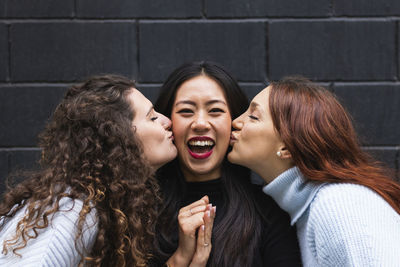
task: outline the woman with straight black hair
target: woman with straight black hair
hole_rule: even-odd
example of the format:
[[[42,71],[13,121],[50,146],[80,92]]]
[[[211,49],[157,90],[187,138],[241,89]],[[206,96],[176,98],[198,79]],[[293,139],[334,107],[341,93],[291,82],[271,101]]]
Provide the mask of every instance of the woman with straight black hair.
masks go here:
[[[294,228],[290,227],[288,215],[281,210],[271,198],[262,194],[261,189],[250,182],[250,171],[246,168],[229,163],[226,159],[231,133],[231,121],[245,111],[248,105],[247,98],[233,77],[220,65],[210,62],[193,62],[182,66],[173,71],[164,84],[155,106],[163,114],[171,117],[175,142],[179,157],[159,170],[158,177],[164,201],[156,227],[156,252],[159,262],[164,262],[169,258],[167,266],[186,266],[191,262],[196,249],[195,236],[199,224],[196,220],[196,209],[181,208],[207,195],[210,203],[218,208],[213,227],[212,244],[203,244],[212,249],[206,266],[300,266],[299,250]]]

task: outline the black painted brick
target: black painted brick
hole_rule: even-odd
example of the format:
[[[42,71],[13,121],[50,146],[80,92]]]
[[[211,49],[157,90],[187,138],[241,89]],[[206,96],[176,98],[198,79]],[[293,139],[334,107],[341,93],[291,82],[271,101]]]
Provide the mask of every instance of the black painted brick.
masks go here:
[[[10,173],[12,173],[16,171],[31,170],[35,170],[39,168],[39,162],[41,155],[41,151],[39,150],[17,150],[13,151],[10,151],[9,154],[9,164]]]
[[[232,22],[216,22],[169,23],[147,22],[140,24],[140,64],[140,81],[153,82],[161,82],[167,78],[167,75],[180,65],[185,62],[196,60],[210,60],[218,62],[228,68],[237,79],[247,81],[265,80],[265,63],[266,59],[265,42],[266,28],[264,23],[260,22],[244,22],[240,23]]]
[[[2,4],[1,4],[4,11],[0,12],[0,16],[10,18],[59,18],[72,17],[74,13],[74,0],[9,0],[1,0]]]
[[[240,86],[247,96],[249,100],[249,102],[260,92],[265,88],[267,87],[267,85],[262,83],[257,83],[255,84],[239,84]]]
[[[285,75],[294,74],[302,74],[316,80],[395,80],[396,69],[395,23],[386,21],[300,21],[294,22],[282,21],[270,23],[269,34],[270,75],[272,79],[278,79]]]
[[[6,11],[6,2],[3,0],[4,1],[0,1],[0,18],[1,18],[5,17]]]
[[[399,121],[400,107],[400,85],[335,85],[333,90],[352,116],[355,122],[356,129],[360,137],[363,144],[370,145],[400,145],[400,125]]]
[[[90,75],[101,73],[116,73],[128,76],[135,76],[137,68],[136,59],[136,34],[135,23],[20,23],[11,25],[11,36],[12,40],[11,51],[11,81],[74,81]]]
[[[0,151],[0,194],[5,191],[5,184],[8,174],[8,152],[6,151]]]
[[[398,150],[397,150],[393,148],[366,148],[365,151],[369,153],[374,159],[383,163],[384,163],[384,166],[390,168],[391,170],[395,170],[396,168],[396,163]]]
[[[334,10],[334,14],[338,16],[381,16],[400,15],[400,1],[396,0],[367,0],[369,1],[361,0],[334,0],[333,3]]]
[[[37,145],[37,135],[43,130],[45,123],[50,117],[56,106],[60,101],[65,92],[66,88],[49,86],[45,87],[38,86],[26,87],[20,86],[14,87],[10,86],[0,87],[0,99],[2,99],[0,107],[0,146],[4,147],[23,146],[31,147]]]
[[[144,96],[148,98],[154,104],[158,96],[160,88],[161,88],[161,84],[157,85],[154,84],[150,85],[142,84],[137,84],[137,89],[142,92]]]
[[[320,17],[329,16],[331,13],[330,0],[307,0],[303,1],[293,0],[254,0],[250,1],[236,0],[205,0],[206,17],[219,17],[223,18],[228,17],[279,17],[283,16],[298,17]]]
[[[8,59],[8,30],[6,25],[4,24],[0,24],[0,81],[4,81],[7,79],[8,73],[8,64],[9,66]]]
[[[170,1],[162,0],[154,0],[150,1],[146,0],[115,0],[111,1],[107,0],[77,0],[77,17],[94,18],[170,18],[192,18],[201,17],[202,13],[202,9],[201,0],[168,0]]]

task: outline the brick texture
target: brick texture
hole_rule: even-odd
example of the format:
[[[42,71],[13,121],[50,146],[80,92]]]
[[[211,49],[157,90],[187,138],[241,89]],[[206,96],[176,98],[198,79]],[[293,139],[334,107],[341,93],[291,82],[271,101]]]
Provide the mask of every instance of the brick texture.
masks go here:
[[[8,153],[5,151],[0,151],[0,194],[5,191],[5,182],[7,178],[8,174]]]
[[[1,0],[0,9],[0,16],[8,18],[61,18],[72,17],[74,12],[74,0],[16,0]]]
[[[4,81],[7,79],[8,75],[8,57],[9,59],[8,50],[8,33],[7,26],[4,24],[0,23],[0,63],[1,61],[0,68],[0,81]]]
[[[137,68],[136,61],[136,34],[135,23],[24,23],[11,25],[11,37],[12,41],[11,54],[11,80],[16,81],[74,81],[90,75],[101,73],[116,73],[135,77]]]
[[[302,74],[316,80],[394,80],[396,76],[396,66],[395,23],[391,22],[349,21],[313,22],[286,22],[271,22],[269,33],[269,51],[270,59],[269,64],[271,79],[278,79],[285,75],[292,74]]]
[[[399,121],[400,107],[400,85],[338,85],[333,87],[335,93],[353,116],[358,134],[365,145],[369,144],[382,145],[400,145],[400,125]]]
[[[253,22],[247,23],[149,23],[140,23],[140,42],[140,81],[151,82],[162,82],[172,70],[184,62],[196,60],[211,60],[216,61],[227,67],[234,73],[239,80],[250,81],[261,80],[265,79],[265,61],[266,57],[265,44],[265,27],[264,23]]]
[[[248,1],[238,0],[205,0],[206,12],[207,17],[219,17],[223,18],[230,17],[278,17],[282,16],[297,17],[325,17],[331,15],[330,0],[321,0],[317,1],[311,0],[305,0],[301,1],[295,0],[252,0]]]
[[[150,1],[146,0],[116,0],[112,1],[106,0],[77,0],[77,17],[93,18],[91,17],[100,18],[169,18],[198,18],[202,16],[201,10],[201,0],[171,0],[167,1],[163,0],[154,0]]]
[[[2,101],[0,108],[0,136],[0,146],[7,147],[11,147],[15,146],[20,147],[32,147],[37,145],[37,135],[43,130],[45,123],[50,117],[56,106],[61,100],[66,88],[49,86],[44,87],[36,86],[34,87],[10,86],[0,87],[0,99],[7,99],[7,101]]]
[[[350,15],[355,16],[379,16],[400,15],[400,1],[396,0],[367,0],[369,1],[361,0],[354,0],[350,1],[346,0],[334,0],[333,3],[334,11],[335,15],[342,16],[346,16]]]
[[[329,88],[337,94],[354,118],[356,129],[361,137],[363,146],[377,158],[396,170],[400,181],[400,128],[399,124],[400,104],[400,20],[400,1],[396,0],[305,0],[301,1],[293,0],[150,0],[0,0],[0,193],[3,177],[22,163],[34,164],[35,159],[37,136],[62,96],[67,85],[98,73],[113,73],[125,75],[138,81],[137,87],[153,102],[157,97],[159,88],[172,70],[185,62],[196,60],[213,60],[225,66],[239,82],[250,100],[271,81],[292,74],[302,74]]]

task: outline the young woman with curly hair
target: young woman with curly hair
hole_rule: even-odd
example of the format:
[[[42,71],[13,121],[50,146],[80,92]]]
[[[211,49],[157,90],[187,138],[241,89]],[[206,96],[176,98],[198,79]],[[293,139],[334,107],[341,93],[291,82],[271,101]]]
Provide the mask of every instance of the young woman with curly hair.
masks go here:
[[[279,205],[290,214],[292,224],[296,224],[304,266],[400,266],[400,186],[386,174],[386,170],[373,160],[361,149],[349,115],[331,92],[302,77],[290,77],[273,83],[255,97],[247,111],[233,122],[232,142],[233,148],[227,157],[231,162],[249,167],[260,175],[267,184],[262,191],[274,198]]]
[[[151,254],[157,206],[160,202],[157,183],[153,175],[154,171],[167,162],[175,158],[177,152],[173,142],[170,120],[153,109],[151,102],[136,89],[133,81],[123,77],[112,75],[105,75],[91,78],[82,84],[70,88],[56,109],[51,120],[40,137],[40,145],[42,149],[41,170],[31,174],[4,195],[0,205],[0,238],[2,250],[0,257],[0,266],[9,266],[146,266]]]

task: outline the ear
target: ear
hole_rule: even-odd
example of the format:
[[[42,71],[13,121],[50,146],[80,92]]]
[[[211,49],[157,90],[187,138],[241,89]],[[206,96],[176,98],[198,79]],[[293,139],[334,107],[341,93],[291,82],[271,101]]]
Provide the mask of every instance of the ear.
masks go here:
[[[281,157],[279,158],[284,159],[291,159],[292,157],[292,156],[289,150],[284,146],[280,148],[279,150],[281,153]]]

